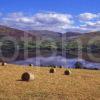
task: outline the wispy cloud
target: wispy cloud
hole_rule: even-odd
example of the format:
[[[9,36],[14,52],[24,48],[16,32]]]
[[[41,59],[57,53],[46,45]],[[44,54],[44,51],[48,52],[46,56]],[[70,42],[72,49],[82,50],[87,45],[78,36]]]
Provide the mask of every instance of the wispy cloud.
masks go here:
[[[79,15],[79,18],[81,21],[85,21],[95,19],[100,17],[100,14],[88,13],[83,13]]]

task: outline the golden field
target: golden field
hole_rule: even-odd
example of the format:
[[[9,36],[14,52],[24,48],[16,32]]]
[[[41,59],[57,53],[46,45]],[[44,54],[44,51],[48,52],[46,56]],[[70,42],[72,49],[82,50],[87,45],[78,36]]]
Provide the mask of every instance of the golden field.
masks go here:
[[[50,68],[42,67],[26,67],[17,65],[13,65],[9,64],[6,66],[0,66],[0,100],[100,100],[100,70],[92,70],[74,69],[70,69],[72,73],[70,76],[64,75],[65,68],[59,69],[61,68],[56,68],[56,73],[50,74],[49,71]],[[35,78],[33,81],[25,82],[26,81],[21,81],[21,75],[25,72],[30,72],[34,74]]]

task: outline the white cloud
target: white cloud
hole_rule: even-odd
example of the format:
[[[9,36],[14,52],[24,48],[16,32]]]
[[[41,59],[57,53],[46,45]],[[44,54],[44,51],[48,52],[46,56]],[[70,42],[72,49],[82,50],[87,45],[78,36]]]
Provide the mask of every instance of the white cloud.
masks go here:
[[[82,26],[88,29],[95,30],[96,28],[96,30],[100,29],[100,21],[97,21],[93,22],[86,22],[86,24]]]
[[[63,23],[67,24],[65,23],[70,24],[72,23],[70,19],[72,18],[72,16],[67,14],[63,14],[53,13],[39,13],[34,16],[32,17],[36,18],[34,19],[41,23],[42,22],[43,23],[47,23],[51,24],[54,23],[55,24]]]
[[[79,15],[79,19],[82,21],[90,20],[100,17],[100,15],[99,14],[87,13],[83,13]]]
[[[19,27],[26,29],[24,28],[31,29],[42,29],[56,31],[61,31],[61,30],[63,31],[68,28],[71,27],[74,22],[72,19],[73,19],[71,15],[69,14],[53,13],[52,12],[46,13],[39,13],[29,16],[22,14],[24,13],[18,12],[20,13],[13,13],[9,14],[6,16],[2,18],[2,23],[4,23],[10,26],[16,26],[17,28],[21,28]]]
[[[80,22],[79,27],[80,31],[84,31],[82,32],[86,31],[84,32],[96,31],[100,31],[100,13],[92,14],[94,13],[82,13],[84,14],[80,14],[78,17]]]
[[[20,29],[35,30],[48,30],[60,32],[72,31],[83,32],[93,31],[96,30],[96,31],[100,30],[100,13],[95,14],[89,13],[85,13],[78,15],[73,16],[70,14],[57,13],[53,12],[49,12],[37,13],[33,15],[28,15],[24,13],[20,12],[14,12],[16,13],[11,13],[4,15],[1,17],[0,18],[0,24],[5,25],[16,28]],[[77,16],[79,17],[76,17]]]

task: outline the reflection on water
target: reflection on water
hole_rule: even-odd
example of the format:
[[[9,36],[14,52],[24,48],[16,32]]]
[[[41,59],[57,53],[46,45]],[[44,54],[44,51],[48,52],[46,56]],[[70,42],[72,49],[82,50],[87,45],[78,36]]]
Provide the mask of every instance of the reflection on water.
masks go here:
[[[80,59],[68,59],[61,56],[54,56],[50,57],[40,57],[30,58],[26,60],[24,60],[13,62],[15,64],[23,65],[27,65],[31,63],[31,64],[39,66],[46,66],[53,65],[58,66],[62,66],[70,68],[73,68],[75,63],[75,62],[79,61],[82,62],[85,67],[90,68],[90,67],[93,68],[100,68],[100,63],[96,63],[88,62],[84,60]]]

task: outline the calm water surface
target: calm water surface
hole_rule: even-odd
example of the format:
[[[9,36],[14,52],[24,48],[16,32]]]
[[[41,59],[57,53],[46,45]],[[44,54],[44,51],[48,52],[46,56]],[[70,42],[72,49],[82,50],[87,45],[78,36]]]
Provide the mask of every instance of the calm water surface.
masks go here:
[[[70,59],[60,56],[53,56],[51,57],[38,57],[30,58],[26,60],[22,60],[13,62],[15,64],[21,65],[25,65],[32,64],[38,66],[46,66],[53,65],[58,66],[62,66],[70,68],[74,68],[74,66],[75,62],[79,61],[82,62],[85,67],[90,68],[99,68],[100,70],[100,63],[95,63],[89,62],[81,59],[73,58],[75,59]]]

